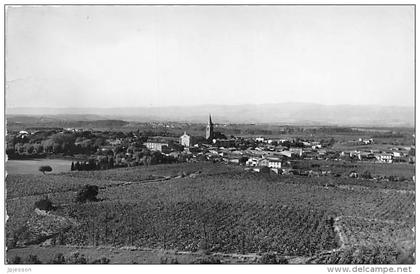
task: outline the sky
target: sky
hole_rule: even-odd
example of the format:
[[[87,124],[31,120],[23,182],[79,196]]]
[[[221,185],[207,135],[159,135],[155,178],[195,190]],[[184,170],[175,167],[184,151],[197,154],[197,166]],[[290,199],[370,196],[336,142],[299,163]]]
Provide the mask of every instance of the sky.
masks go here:
[[[229,105],[297,102],[327,104],[414,106],[414,6],[408,6],[31,6],[8,6],[6,13],[6,107],[105,107],[178,106],[213,104]]]

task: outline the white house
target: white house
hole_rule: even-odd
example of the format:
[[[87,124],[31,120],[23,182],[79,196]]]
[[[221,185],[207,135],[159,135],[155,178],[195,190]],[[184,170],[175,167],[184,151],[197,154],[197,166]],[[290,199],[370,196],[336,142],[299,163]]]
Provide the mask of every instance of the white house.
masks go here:
[[[23,139],[25,137],[29,135],[30,134],[26,131],[23,130],[19,132],[19,137]]]
[[[268,165],[268,167],[273,168],[281,168],[282,164],[281,160],[269,160]]]
[[[190,147],[190,143],[191,137],[184,132],[184,133],[180,138],[180,144],[185,147]]]
[[[401,156],[401,152],[393,151],[392,154],[393,152],[393,157],[396,158],[402,157]]]
[[[256,136],[255,141],[260,142],[264,142],[265,138],[263,137],[257,137]]]
[[[386,163],[392,163],[393,161],[393,155],[391,154],[383,153],[381,154],[376,154],[375,157],[378,161]]]
[[[246,162],[246,166],[257,166],[258,164],[259,159],[257,158],[251,157],[253,158],[249,158]]]
[[[168,143],[152,142],[147,142],[142,145],[146,146],[148,149],[153,150],[162,151],[163,149],[168,147],[169,146]]]
[[[312,149],[315,149],[313,150],[317,149],[321,149],[322,147],[322,145],[320,144],[313,144],[312,147]]]
[[[297,155],[300,157],[302,156],[303,152],[302,148],[290,148],[289,150],[292,154]]]

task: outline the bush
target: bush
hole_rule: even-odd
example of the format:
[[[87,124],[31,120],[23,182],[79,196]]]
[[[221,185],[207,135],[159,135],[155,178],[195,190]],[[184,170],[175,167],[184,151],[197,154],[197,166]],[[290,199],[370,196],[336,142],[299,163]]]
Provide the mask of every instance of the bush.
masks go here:
[[[68,259],[68,263],[71,264],[87,264],[87,260],[84,255],[79,253],[80,252],[74,252]]]
[[[259,263],[264,264],[288,264],[288,260],[284,257],[283,256],[277,257],[276,254],[274,254],[268,253],[270,254],[265,254],[260,258]]]
[[[261,257],[260,262],[262,264],[277,264],[277,259],[275,254],[265,254]]]
[[[35,208],[37,208],[41,210],[49,211],[54,210],[54,207],[51,201],[51,200],[48,199],[48,197],[44,197],[44,198],[35,202]]]
[[[38,259],[37,255],[29,255],[26,261],[27,264],[42,264],[42,262]]]
[[[285,257],[281,256],[278,258],[278,264],[288,264],[289,263],[287,259]]]
[[[109,264],[110,261],[111,260],[105,257],[100,258],[102,259],[97,259],[93,261],[92,260],[92,264]]]
[[[40,168],[39,166],[39,171],[43,173],[44,175],[45,173],[46,172],[50,172],[52,171],[52,167],[50,166],[41,166]]]
[[[87,201],[96,201],[98,200],[96,196],[98,195],[99,188],[95,185],[85,185],[83,188],[78,191],[76,198],[76,202],[83,203]]]
[[[21,257],[17,256],[15,256],[10,262],[10,264],[21,264],[23,263]]]
[[[56,254],[54,258],[50,263],[53,264],[65,264],[65,258],[63,254],[61,253],[57,253],[59,254]]]
[[[160,264],[179,264],[178,260],[176,259],[178,258],[171,258],[165,257],[161,257],[160,260]]]

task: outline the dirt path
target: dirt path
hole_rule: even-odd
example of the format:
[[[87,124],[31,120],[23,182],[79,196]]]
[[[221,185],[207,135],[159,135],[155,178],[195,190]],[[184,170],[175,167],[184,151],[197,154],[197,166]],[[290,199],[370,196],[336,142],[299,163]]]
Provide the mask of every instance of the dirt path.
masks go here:
[[[343,231],[342,226],[339,224],[340,220],[345,216],[339,216],[334,219],[334,230],[336,233],[339,239],[339,248],[336,250],[340,250],[343,249],[348,245],[348,241],[346,236]]]
[[[7,250],[7,258],[12,259],[16,256],[26,258],[30,255],[36,255],[44,263],[48,263],[53,259],[56,254],[61,253],[67,258],[76,252],[84,255],[88,262],[105,257],[109,259],[111,264],[157,264],[175,262],[182,264],[190,264],[202,259],[212,257],[218,259],[221,263],[236,264],[250,264],[257,263],[260,256],[253,254],[232,254],[214,253],[206,255],[201,252],[182,252],[173,250],[153,249],[126,246],[122,247],[100,246],[47,246],[42,246],[34,245],[26,247]]]

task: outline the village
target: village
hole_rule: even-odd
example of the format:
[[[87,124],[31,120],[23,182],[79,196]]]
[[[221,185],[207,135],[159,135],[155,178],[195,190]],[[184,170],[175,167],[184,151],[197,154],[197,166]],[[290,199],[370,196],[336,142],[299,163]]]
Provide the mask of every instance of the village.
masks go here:
[[[9,137],[7,153],[10,159],[22,157],[48,157],[60,155],[69,156],[79,155],[72,164],[71,170],[92,170],[168,163],[210,161],[243,166],[245,170],[253,172],[273,173],[280,175],[292,174],[306,176],[319,176],[328,175],[332,171],[319,168],[309,168],[296,170],[294,162],[299,161],[318,161],[322,160],[331,161],[396,164],[401,163],[415,164],[415,151],[414,146],[392,146],[387,149],[376,149],[374,138],[360,138],[348,141],[358,149],[339,150],[334,147],[334,140],[318,140],[298,138],[276,138],[260,136],[236,137],[232,135],[228,137],[216,130],[210,115],[205,132],[205,136],[191,136],[186,131],[180,137],[166,136],[143,136],[140,131],[127,133],[115,132],[99,132],[78,128],[69,128],[63,129],[57,128],[47,129],[37,128],[28,130],[22,130]],[[346,176],[354,178],[362,176],[356,172],[352,172]]]

